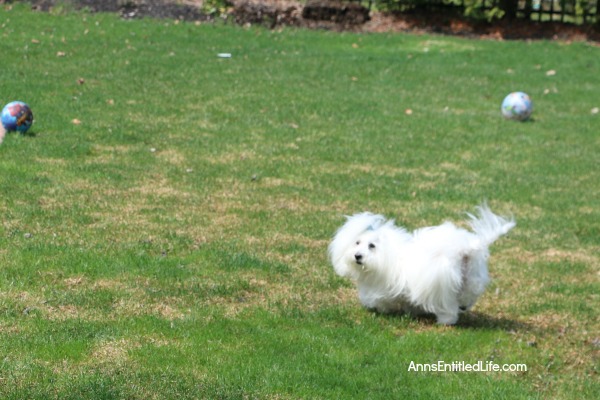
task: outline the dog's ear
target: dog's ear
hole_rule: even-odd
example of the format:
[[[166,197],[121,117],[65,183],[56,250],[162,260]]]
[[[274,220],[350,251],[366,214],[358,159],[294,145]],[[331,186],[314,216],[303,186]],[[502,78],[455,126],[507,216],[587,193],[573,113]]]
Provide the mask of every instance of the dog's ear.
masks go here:
[[[364,212],[345,217],[347,218],[346,226],[352,226],[359,230],[361,233],[367,231],[373,231],[377,229],[383,225],[386,221],[385,217],[378,214],[374,214],[370,212]]]

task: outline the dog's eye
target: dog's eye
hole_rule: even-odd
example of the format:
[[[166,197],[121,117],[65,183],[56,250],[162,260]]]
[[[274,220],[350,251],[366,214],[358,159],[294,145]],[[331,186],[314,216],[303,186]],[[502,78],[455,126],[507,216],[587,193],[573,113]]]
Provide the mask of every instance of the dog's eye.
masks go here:
[[[356,245],[360,245],[360,240],[358,241],[356,241]]]
[[[372,250],[376,248],[375,244],[371,243],[370,243],[368,247]]]

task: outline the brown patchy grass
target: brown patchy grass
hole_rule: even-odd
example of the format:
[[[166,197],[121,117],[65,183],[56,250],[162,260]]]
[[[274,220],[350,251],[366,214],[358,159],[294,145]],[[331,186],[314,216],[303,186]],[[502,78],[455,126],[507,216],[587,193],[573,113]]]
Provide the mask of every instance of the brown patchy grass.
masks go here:
[[[118,340],[109,340],[98,343],[92,351],[87,361],[91,365],[112,369],[117,368],[127,363],[130,363],[129,352],[142,346],[138,343],[128,339],[120,339]]]
[[[136,149],[132,146],[121,145],[115,146],[111,146],[96,144],[94,144],[91,149],[93,156],[85,161],[88,164],[96,165],[97,164],[113,164],[117,160],[126,158],[131,152]]]

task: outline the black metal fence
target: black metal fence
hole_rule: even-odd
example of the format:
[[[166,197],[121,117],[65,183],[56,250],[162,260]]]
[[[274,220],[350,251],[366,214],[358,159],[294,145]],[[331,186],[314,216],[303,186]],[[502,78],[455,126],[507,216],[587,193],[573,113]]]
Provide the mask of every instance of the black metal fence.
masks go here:
[[[380,9],[386,9],[390,11],[406,11],[415,9],[436,10],[447,10],[451,9],[466,12],[467,15],[476,16],[482,14],[500,16],[511,18],[527,19],[535,21],[552,21],[579,24],[600,24],[600,0],[349,0],[357,1],[370,8],[374,6]]]
[[[553,21],[566,22],[580,24],[592,24],[598,22],[600,14],[599,0],[519,0],[514,11],[517,18],[522,18],[531,19],[537,21]],[[483,3],[490,8],[499,6],[502,0],[483,0]]]

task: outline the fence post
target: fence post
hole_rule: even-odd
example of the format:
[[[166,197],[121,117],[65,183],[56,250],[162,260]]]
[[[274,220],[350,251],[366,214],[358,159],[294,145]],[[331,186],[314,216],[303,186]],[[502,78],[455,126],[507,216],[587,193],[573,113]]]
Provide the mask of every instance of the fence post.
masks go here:
[[[529,20],[531,19],[531,17],[533,6],[532,8],[533,1],[531,0],[526,0],[525,3],[523,11],[524,15],[524,19]]]
[[[499,4],[500,4],[501,9],[505,12],[505,18],[510,19],[515,19],[517,15],[518,4],[518,0],[500,0]]]

